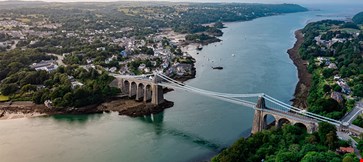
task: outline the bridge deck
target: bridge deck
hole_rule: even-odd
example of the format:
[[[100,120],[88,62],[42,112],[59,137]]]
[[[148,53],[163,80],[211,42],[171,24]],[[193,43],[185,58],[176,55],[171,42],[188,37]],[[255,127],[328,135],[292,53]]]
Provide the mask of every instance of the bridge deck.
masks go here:
[[[338,121],[331,119],[327,119],[316,114],[308,113],[307,114],[303,113],[295,113],[281,110],[273,108],[266,108],[260,109],[256,107],[256,103],[251,102],[239,99],[240,98],[244,98],[249,95],[243,94],[232,94],[222,93],[204,90],[189,86],[188,86],[183,83],[174,80],[162,74],[155,74],[170,84],[160,83],[155,83],[160,86],[183,90],[186,91],[202,95],[224,101],[241,105],[266,112],[284,117],[294,120],[297,122],[306,123],[313,123],[317,124],[321,121],[326,121],[334,125],[338,128],[342,128],[344,129],[340,121]],[[138,77],[133,76],[117,75],[113,76],[118,79],[123,79],[132,82],[147,84],[155,84],[152,79],[147,78],[151,75],[149,75]],[[363,132],[363,128],[354,125],[350,125],[344,128],[359,134]],[[288,110],[292,108],[285,105],[279,105]],[[261,97],[260,95],[255,97]],[[276,99],[272,99],[276,102]]]
[[[284,111],[280,111],[276,109],[268,108],[266,108],[261,111],[266,111],[272,113],[270,114],[274,114],[282,116],[286,116],[287,118],[302,122],[306,123],[307,122],[316,123],[320,122],[316,120],[305,116],[300,115],[295,113]]]

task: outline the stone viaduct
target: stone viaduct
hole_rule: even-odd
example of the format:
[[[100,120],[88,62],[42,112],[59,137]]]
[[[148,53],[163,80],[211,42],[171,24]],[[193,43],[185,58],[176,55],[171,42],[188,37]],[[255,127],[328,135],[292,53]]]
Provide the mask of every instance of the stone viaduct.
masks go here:
[[[305,127],[308,133],[313,133],[311,132],[317,131],[318,125],[318,121],[310,118],[299,115],[289,112],[280,111],[273,109],[267,108],[265,104],[265,99],[262,97],[260,97],[257,102],[255,111],[254,116],[252,129],[251,133],[254,134],[263,130],[267,128],[269,124],[268,121],[268,116],[272,116],[275,120],[274,122],[276,127],[281,128],[285,123],[289,123],[293,125],[297,125],[303,127]]]
[[[121,89],[122,94],[126,94],[130,98],[135,98],[136,101],[150,102],[155,105],[158,105],[164,102],[164,95],[162,86],[158,85],[158,81],[157,77],[153,77],[153,79],[149,79],[133,77],[117,76],[115,76],[117,85],[117,87]]]

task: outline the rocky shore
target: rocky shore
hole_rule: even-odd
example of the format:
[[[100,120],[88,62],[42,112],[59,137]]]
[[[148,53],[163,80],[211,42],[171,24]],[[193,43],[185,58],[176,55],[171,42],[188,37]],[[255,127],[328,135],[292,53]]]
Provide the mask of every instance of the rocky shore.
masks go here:
[[[287,53],[288,53],[291,60],[292,60],[298,71],[298,78],[299,80],[296,86],[294,95],[294,99],[290,100],[293,102],[293,106],[301,108],[307,108],[307,99],[309,92],[309,90],[311,85],[311,81],[312,75],[308,72],[307,68],[308,62],[302,59],[300,55],[299,54],[299,49],[304,40],[304,38],[303,34],[301,30],[297,30],[296,32],[295,30],[295,36],[297,40],[294,45],[294,47],[288,50]]]
[[[59,114],[71,114],[75,115],[84,114],[92,114],[108,112],[117,112],[121,115],[126,115],[131,117],[135,117],[140,116],[151,114],[158,113],[164,110],[164,109],[172,107],[174,104],[173,102],[165,100],[165,102],[159,105],[153,105],[150,103],[139,102],[132,99],[125,98],[121,99],[112,100],[108,101],[101,104],[91,105],[79,108],[49,108],[41,104],[35,104],[31,102],[9,102],[0,104],[0,120],[10,119],[25,118],[40,116],[54,115]]]
[[[172,107],[174,104],[173,102],[165,100],[162,104],[157,105],[153,105],[150,103],[139,102],[132,100],[115,100],[108,102],[104,103],[97,107],[97,109],[102,111],[103,112],[111,112],[109,111],[118,112],[120,116],[121,115],[126,115],[132,117],[134,117],[146,115],[159,113],[168,108]]]

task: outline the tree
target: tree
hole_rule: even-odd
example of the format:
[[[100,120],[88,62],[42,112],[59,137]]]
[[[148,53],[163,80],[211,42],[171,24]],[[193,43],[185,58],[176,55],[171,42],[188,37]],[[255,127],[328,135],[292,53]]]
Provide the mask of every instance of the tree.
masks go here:
[[[323,74],[324,78],[328,78],[333,76],[334,69],[333,71],[333,69],[325,68],[324,68],[322,72],[322,76]]]
[[[317,142],[317,137],[314,135],[313,134],[309,135],[306,139],[306,141],[312,144],[316,144]]]
[[[299,161],[299,159],[298,155],[294,152],[281,152],[277,154],[276,157],[276,161],[287,162],[294,162]]]
[[[357,148],[358,150],[363,151],[363,140],[359,140],[361,141],[358,141]]]
[[[335,148],[337,143],[336,142],[338,138],[337,137],[336,133],[332,131],[331,131],[327,134],[326,135],[326,139],[325,144],[328,145],[328,146],[330,149]]]
[[[302,159],[301,162],[321,162],[326,161],[326,160],[323,154],[313,151],[314,152],[309,152],[306,154],[305,155]]]
[[[345,154],[343,160],[341,161],[346,162],[358,162],[359,160],[357,156],[356,157],[355,153],[347,153],[349,154]],[[347,161],[344,160],[345,158],[346,160]]]
[[[35,91],[37,90],[37,86],[28,84],[26,85],[25,85],[21,88],[21,92],[26,93],[24,92]]]
[[[347,157],[343,158],[342,162],[354,162],[354,159],[350,156],[345,156]]]
[[[353,88],[353,93],[354,95],[359,97],[363,97],[363,84],[356,84]]]
[[[359,126],[359,127],[363,127],[363,117],[359,115],[353,122],[353,124]]]
[[[331,91],[331,87],[329,85],[325,84],[324,83],[323,90],[325,93],[326,93]]]
[[[337,92],[341,92],[342,88],[337,84],[334,84],[333,86],[333,90]]]
[[[338,139],[336,133],[336,127],[333,125],[326,122],[319,122],[318,133],[320,140],[322,144],[326,144],[332,141],[338,141]],[[329,142],[326,141],[330,140],[329,141]],[[329,137],[328,135],[329,133]]]
[[[17,92],[19,88],[17,84],[13,83],[9,83],[11,84],[5,84],[1,86],[0,90],[2,94],[8,96],[6,95],[10,95],[13,94]]]
[[[214,25],[215,28],[220,29],[224,28],[224,24],[223,23],[219,21],[220,22],[216,22]]]

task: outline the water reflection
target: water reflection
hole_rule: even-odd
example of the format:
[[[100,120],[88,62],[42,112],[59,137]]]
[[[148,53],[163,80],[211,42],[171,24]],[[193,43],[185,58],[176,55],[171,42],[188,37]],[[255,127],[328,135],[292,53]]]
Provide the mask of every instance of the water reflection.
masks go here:
[[[57,122],[61,122],[71,124],[79,124],[83,125],[88,123],[89,122],[93,121],[98,120],[101,118],[102,114],[85,114],[83,115],[53,115],[49,117],[51,119]]]
[[[141,121],[145,123],[152,124],[155,131],[156,135],[161,135],[161,134],[163,130],[163,124],[164,116],[164,112],[160,112],[162,113],[147,115],[145,115],[141,117],[139,117],[137,118],[141,120]]]
[[[222,148],[224,148],[227,146],[222,146],[214,141],[208,140],[193,134],[183,131],[172,128],[168,128],[164,127],[163,123],[164,117],[164,112],[162,112],[158,114],[147,115],[140,117],[138,117],[138,119],[145,123],[152,125],[153,125],[155,132],[156,135],[168,134],[188,142],[191,143],[197,144],[199,146],[206,148],[215,152],[219,152]]]

